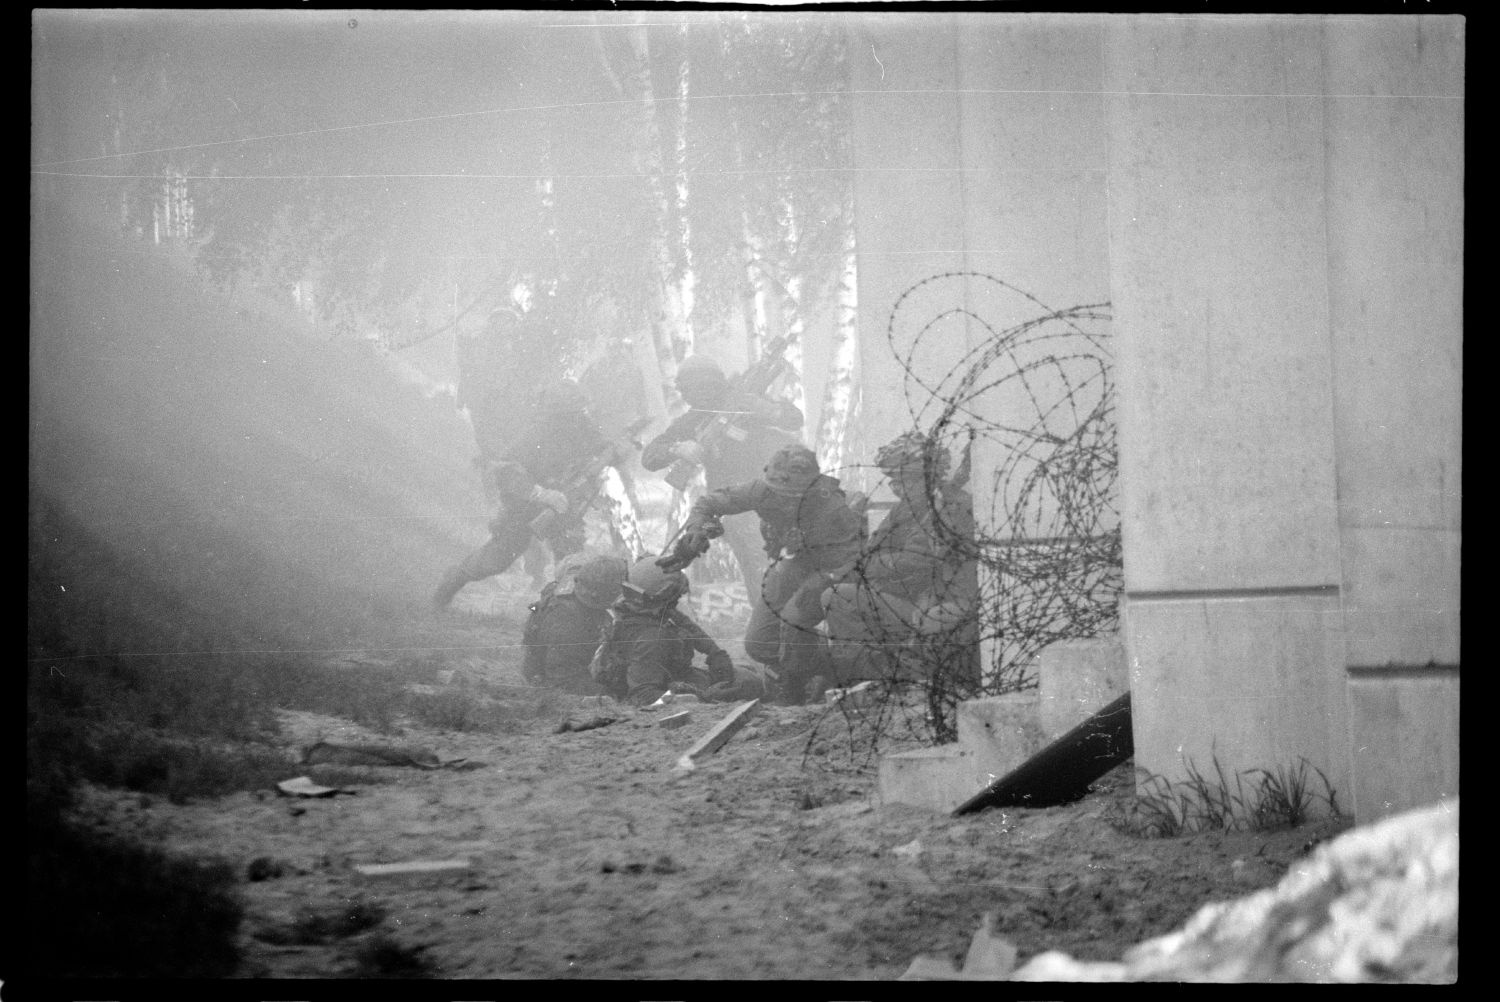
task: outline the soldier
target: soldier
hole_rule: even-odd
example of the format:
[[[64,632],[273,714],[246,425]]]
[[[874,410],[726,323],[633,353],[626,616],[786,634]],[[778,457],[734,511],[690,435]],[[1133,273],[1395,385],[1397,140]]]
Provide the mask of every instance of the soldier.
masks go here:
[[[561,560],[556,580],[548,584],[530,610],[523,632],[524,652],[522,674],[530,684],[555,688],[581,695],[598,695],[604,692],[590,674],[589,665],[600,643],[606,638],[611,624],[610,606],[619,598],[627,569],[624,557],[579,552]]]
[[[875,458],[898,501],[869,538],[848,579],[829,588],[821,598],[840,684],[877,674],[880,664],[904,646],[916,645],[929,673],[936,662],[950,666],[956,680],[971,686],[977,682],[977,556],[973,548],[974,518],[972,496],[949,480],[951,458],[948,450],[919,432],[907,432],[879,449]]]
[[[708,549],[709,540],[723,533],[721,517],[753,511],[759,515],[765,552],[772,563],[766,574],[760,598],[753,608],[744,643],[747,655],[768,668],[779,684],[781,702],[793,705],[818,696],[831,680],[825,639],[816,629],[823,618],[821,592],[852,569],[863,542],[862,521],[836,479],[821,473],[814,452],[802,445],[778,448],[765,466],[763,478],[706,493],[696,502],[671,554],[657,560],[664,567],[677,570]]]
[[[681,491],[701,465],[708,491],[753,480],[760,474],[765,458],[781,446],[796,443],[804,421],[801,411],[788,401],[770,400],[734,386],[717,363],[703,356],[690,356],[679,365],[675,386],[690,408],[643,448],[640,463],[648,472],[669,468],[668,482]],[[767,562],[750,524],[737,523],[726,527],[725,539],[741,568],[751,608],[755,608]]]
[[[582,548],[584,540],[583,512],[596,493],[598,475],[606,465],[624,465],[626,448],[606,440],[588,415],[586,399],[575,383],[563,380],[542,393],[539,419],[494,468],[493,476],[503,509],[490,524],[491,539],[446,573],[433,595],[433,608],[443,610],[466,584],[505,572],[535,539],[545,540],[559,559]]]
[[[707,701],[719,702],[764,696],[765,686],[753,672],[734,666],[728,654],[676,605],[687,592],[690,584],[682,571],[666,571],[656,565],[655,558],[646,557],[632,565],[621,595],[612,608],[613,626],[599,650],[593,668],[595,679],[606,693],[640,707],[655,702],[666,692],[696,695]],[[700,668],[692,665],[696,653],[704,654],[707,666]]]
[[[517,302],[507,302],[492,310],[480,331],[455,339],[458,365],[457,404],[467,412],[479,453],[474,462],[482,480],[486,502],[499,503],[492,472],[514,442],[517,432],[535,425],[535,373],[555,365],[557,339],[548,300],[544,296],[526,311]],[[524,569],[538,590],[545,584],[548,555],[545,543],[533,538],[522,558]]]

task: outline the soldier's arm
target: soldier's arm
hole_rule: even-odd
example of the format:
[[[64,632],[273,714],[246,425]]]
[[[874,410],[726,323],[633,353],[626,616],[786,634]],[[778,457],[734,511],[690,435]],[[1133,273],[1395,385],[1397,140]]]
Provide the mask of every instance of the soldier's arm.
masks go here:
[[[743,484],[729,486],[706,492],[690,508],[689,524],[698,524],[726,516],[754,510],[765,494],[765,485],[759,480]]]
[[[670,448],[675,444],[693,438],[698,421],[693,411],[689,411],[677,418],[643,448],[640,459],[641,466],[648,471],[656,471],[670,466],[676,457]]]
[[[711,674],[716,676],[723,673],[726,668],[732,676],[732,663],[729,655],[699,624],[683,611],[679,609],[671,611],[669,618],[682,637],[689,643],[693,650],[705,656]]]

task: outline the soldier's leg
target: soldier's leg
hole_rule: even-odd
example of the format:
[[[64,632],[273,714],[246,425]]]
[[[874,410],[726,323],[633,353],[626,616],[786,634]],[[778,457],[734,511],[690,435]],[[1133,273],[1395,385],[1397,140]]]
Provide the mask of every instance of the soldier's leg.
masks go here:
[[[438,609],[446,608],[459,591],[467,584],[502,573],[519,557],[532,538],[529,528],[523,521],[518,524],[510,524],[448,571],[440,582],[432,598],[432,605]]]
[[[832,675],[826,639],[817,627],[823,618],[822,595],[827,583],[826,577],[810,564],[799,568],[797,586],[782,608],[780,616],[783,701],[790,703],[799,703],[821,695],[821,691],[815,693],[808,690],[826,688]]]
[[[842,683],[880,678],[893,679],[902,676],[902,654],[914,632],[910,625],[916,606],[901,596],[877,591],[864,582],[839,584],[825,593],[824,600],[828,634],[831,642],[837,676]]]
[[[753,604],[744,640],[745,653],[755,661],[773,666],[779,663],[781,652],[781,633],[780,610],[791,597],[801,579],[793,560],[782,560],[771,566],[766,575],[759,601]]]
[[[977,610],[969,603],[950,601],[928,605],[914,618],[926,659],[945,673],[958,693],[977,693],[982,681]]]
[[[745,586],[747,600],[752,611],[757,607],[764,577],[770,562],[765,553],[759,531],[751,519],[729,519],[724,522],[725,533],[724,538],[739,565]]]

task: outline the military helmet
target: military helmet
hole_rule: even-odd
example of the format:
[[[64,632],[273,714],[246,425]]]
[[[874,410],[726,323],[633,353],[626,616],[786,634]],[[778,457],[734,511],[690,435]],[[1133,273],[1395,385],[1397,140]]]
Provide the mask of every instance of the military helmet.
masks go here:
[[[587,410],[588,402],[582,390],[577,383],[571,380],[562,380],[542,391],[540,401],[541,410],[549,414],[581,413]]]
[[[888,475],[930,475],[937,479],[946,478],[951,465],[951,455],[948,449],[919,431],[909,431],[899,436],[878,449],[875,456],[876,465]]]
[[[690,405],[708,404],[717,400],[728,387],[727,376],[716,362],[705,356],[694,355],[687,358],[679,365],[675,381],[678,391]]]
[[[770,458],[764,470],[765,481],[772,486],[783,489],[800,491],[809,488],[821,473],[816,455],[811,449],[797,443],[780,447]]]
[[[572,593],[579,602],[592,608],[605,609],[619,597],[627,574],[626,561],[620,557],[604,554],[593,554],[585,556],[576,562],[573,576]]]
[[[655,556],[647,556],[635,562],[631,567],[623,590],[626,597],[641,602],[656,605],[670,605],[688,591],[689,581],[682,571],[668,571],[657,565]]]

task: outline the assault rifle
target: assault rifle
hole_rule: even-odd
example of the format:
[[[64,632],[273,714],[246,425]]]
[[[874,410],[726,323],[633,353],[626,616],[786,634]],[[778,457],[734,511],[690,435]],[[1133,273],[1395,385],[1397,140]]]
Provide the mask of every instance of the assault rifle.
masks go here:
[[[559,513],[549,507],[531,520],[530,527],[535,535],[544,536],[551,532],[562,517],[580,518],[597,496],[599,471],[616,457],[619,439],[611,439],[583,461],[575,465],[572,473],[558,489],[569,500],[566,513]],[[621,436],[638,448],[640,444],[636,437],[652,421],[648,415],[632,423]]]
[[[732,390],[762,397],[788,365],[783,354],[791,342],[791,334],[782,334],[766,345],[758,360],[730,384]],[[692,439],[704,452],[717,448],[722,438],[730,433],[734,418],[744,412],[717,412],[706,418]],[[699,464],[685,458],[679,458],[671,464],[664,476],[665,482],[678,491],[684,491],[696,475]]]

